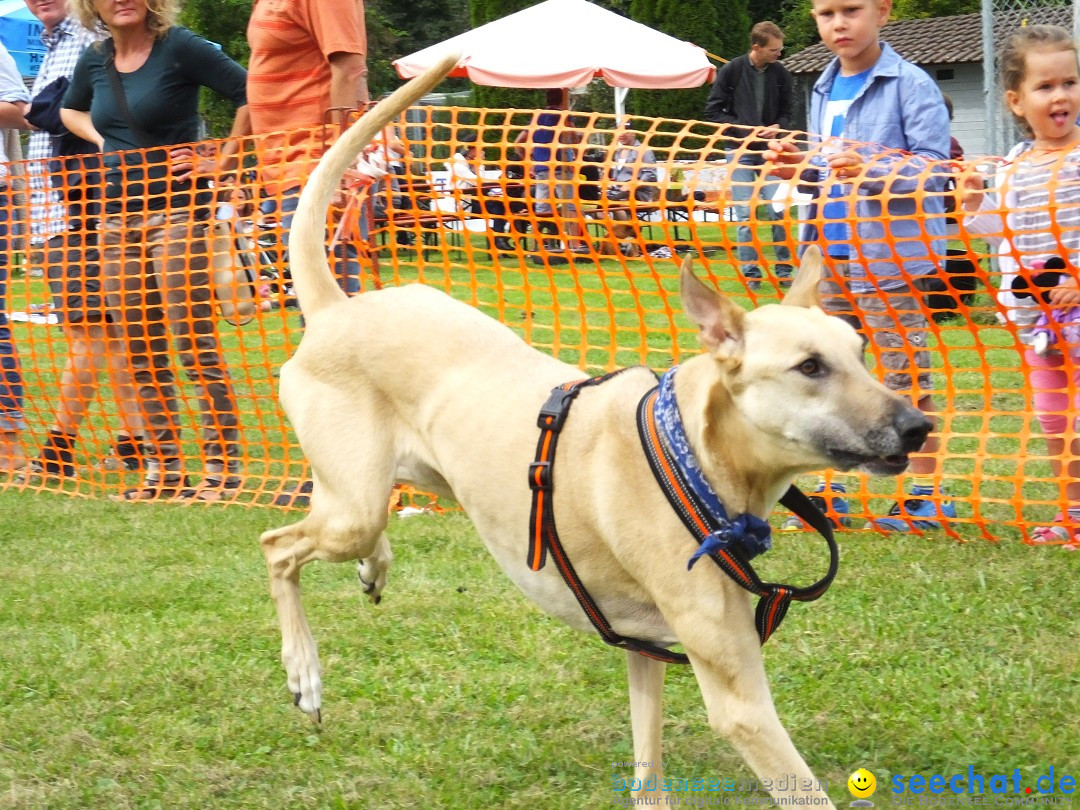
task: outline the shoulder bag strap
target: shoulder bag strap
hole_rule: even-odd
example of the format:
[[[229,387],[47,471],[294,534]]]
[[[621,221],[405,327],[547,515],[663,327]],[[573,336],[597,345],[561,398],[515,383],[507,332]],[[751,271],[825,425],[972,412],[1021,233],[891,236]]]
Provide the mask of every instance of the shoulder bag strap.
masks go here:
[[[115,65],[115,47],[113,41],[109,39],[109,54],[105,67],[116,102],[125,121],[141,146],[148,147],[153,145],[153,140],[147,133],[134,119],[129,109],[123,85]]]

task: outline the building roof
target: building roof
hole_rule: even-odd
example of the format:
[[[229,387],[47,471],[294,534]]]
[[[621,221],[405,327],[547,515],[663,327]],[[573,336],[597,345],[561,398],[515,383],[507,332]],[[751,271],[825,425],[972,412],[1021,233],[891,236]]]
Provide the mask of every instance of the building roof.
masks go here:
[[[982,62],[982,21],[980,12],[953,16],[893,21],[882,28],[881,35],[901,56],[913,63],[921,65]],[[1055,24],[1071,30],[1072,18],[1070,6],[1057,6],[995,13],[994,34],[999,49],[1010,33],[1026,24]],[[795,74],[815,73],[823,71],[834,55],[820,42],[783,60],[782,64]]]

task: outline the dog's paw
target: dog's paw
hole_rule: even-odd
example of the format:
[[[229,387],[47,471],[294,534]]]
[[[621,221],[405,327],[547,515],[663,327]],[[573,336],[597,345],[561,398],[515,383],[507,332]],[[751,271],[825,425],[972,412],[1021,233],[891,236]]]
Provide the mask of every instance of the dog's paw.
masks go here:
[[[316,676],[313,682],[310,682],[303,687],[292,692],[294,705],[306,714],[314,723],[321,723],[321,680]],[[294,688],[290,684],[290,689]]]
[[[387,572],[385,567],[376,564],[371,557],[357,562],[357,575],[364,592],[371,600],[373,604],[380,604],[382,597],[382,592],[386,585],[387,579]]]
[[[321,725],[321,708],[316,708],[313,712],[305,710],[311,720],[317,724]],[[303,700],[302,695],[299,691],[293,694],[294,702],[294,706],[295,706],[304,710],[301,704]]]
[[[287,677],[287,687],[293,698],[293,704],[317,723],[321,722],[321,668],[314,642],[310,639],[310,643],[282,644],[282,661]]]

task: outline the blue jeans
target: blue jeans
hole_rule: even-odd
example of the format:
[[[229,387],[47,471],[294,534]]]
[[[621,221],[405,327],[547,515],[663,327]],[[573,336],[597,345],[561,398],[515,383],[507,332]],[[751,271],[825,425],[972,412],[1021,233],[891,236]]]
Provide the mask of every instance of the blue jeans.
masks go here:
[[[731,179],[732,199],[737,202],[745,202],[755,199],[755,204],[771,199],[778,185],[776,181],[755,185],[764,159],[760,153],[743,153],[735,163],[733,154],[731,161]],[[737,255],[743,275],[760,277],[759,258],[753,243],[753,231],[749,225],[739,225],[737,229]],[[791,264],[791,253],[787,243],[787,234],[784,225],[772,224],[772,233],[776,262],[786,264]],[[751,206],[747,204],[736,204],[731,206],[733,220],[742,223],[750,221]],[[764,207],[761,219],[777,222],[783,216],[775,211],[769,201]],[[753,273],[751,268],[759,269],[757,273]]]
[[[9,431],[21,430],[25,428],[22,411],[23,395],[23,382],[18,357],[15,349],[7,316],[8,305],[6,300],[8,269],[9,244],[8,240],[10,212],[8,195],[4,191],[0,191],[0,430]]]
[[[334,247],[334,271],[339,279],[339,284],[348,295],[359,293],[361,289],[361,270],[356,246],[343,240]],[[295,187],[281,192],[281,222],[283,247],[288,248],[293,218],[298,206],[301,188]],[[367,205],[361,208],[360,221],[361,237],[367,239]]]

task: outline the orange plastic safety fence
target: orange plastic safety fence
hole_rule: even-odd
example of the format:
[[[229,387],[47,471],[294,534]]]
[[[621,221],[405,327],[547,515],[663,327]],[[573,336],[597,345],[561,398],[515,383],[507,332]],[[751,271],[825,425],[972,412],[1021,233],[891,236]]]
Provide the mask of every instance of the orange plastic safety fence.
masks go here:
[[[1042,435],[1025,351],[1025,323],[1051,312],[1039,298],[998,300],[1004,269],[1032,266],[1031,257],[1017,254],[1004,221],[976,236],[957,215],[937,213],[956,198],[946,180],[1013,171],[998,163],[936,164],[884,149],[788,134],[801,161],[790,181],[760,171],[760,143],[700,122],[639,118],[619,127],[611,116],[531,111],[414,107],[372,147],[367,162],[390,172],[372,187],[347,178],[326,230],[335,269],[350,291],[418,281],[444,290],[504,322],[534,346],[594,373],[641,362],[660,370],[698,351],[695,330],[680,311],[678,261],[688,251],[697,256],[698,272],[746,307],[778,300],[808,228],[847,226],[856,259],[829,262],[853,277],[884,272],[888,285],[911,284],[928,324],[926,346],[894,345],[865,323],[868,363],[881,375],[892,354],[926,352],[931,393],[939,415],[933,502],[953,501],[958,515],[946,527],[955,538],[1026,538],[1066,509],[1072,478],[1060,468],[1072,458],[1076,377],[1069,346],[1047,355],[1064,370],[1053,406],[1064,423],[1056,437]],[[240,146],[241,172],[221,179],[212,172],[221,142],[201,143],[195,188],[115,181],[118,170],[70,162],[46,179],[41,167],[11,164],[0,216],[8,220],[6,307],[23,386],[0,385],[0,416],[23,414],[22,449],[35,462],[20,474],[0,477],[0,486],[114,497],[142,483],[148,465],[167,491],[193,483],[193,499],[268,506],[308,476],[299,446],[275,398],[275,375],[304,332],[289,281],[286,225],[301,185],[334,131],[322,129]],[[844,484],[853,526],[905,499],[905,480],[834,474],[828,480]],[[864,157],[860,175],[839,179],[821,169],[831,154],[849,147]],[[122,155],[129,174],[169,159],[152,151]],[[828,222],[815,200],[830,187],[841,214]],[[895,299],[876,294],[887,315],[900,317]],[[1073,244],[1056,217],[1049,226],[1062,245]],[[140,452],[132,453],[125,435],[146,436]],[[845,287],[838,292],[857,310],[865,307]],[[741,265],[753,266],[761,278],[744,278]],[[413,503],[436,503],[413,492]]]

